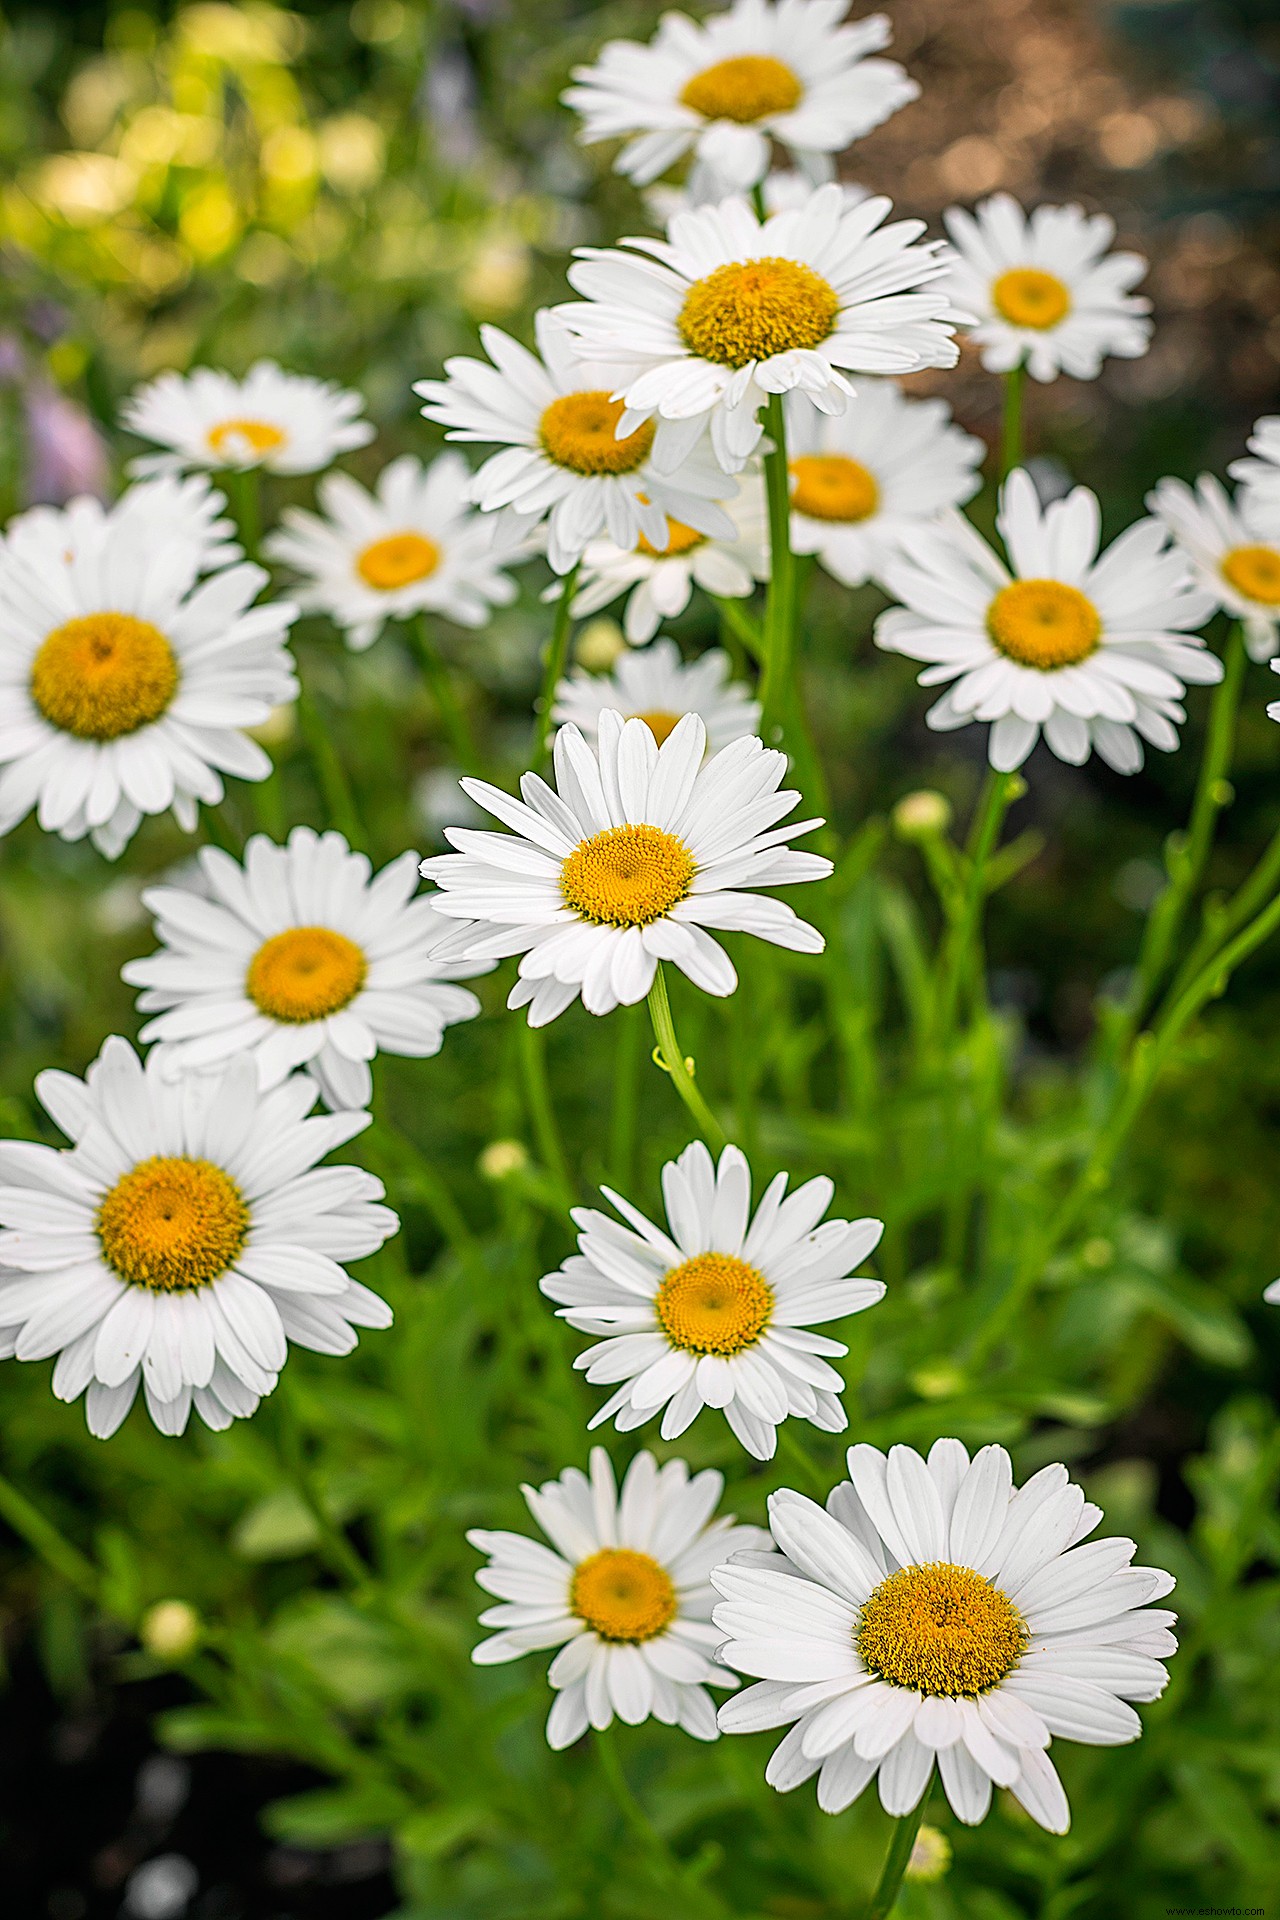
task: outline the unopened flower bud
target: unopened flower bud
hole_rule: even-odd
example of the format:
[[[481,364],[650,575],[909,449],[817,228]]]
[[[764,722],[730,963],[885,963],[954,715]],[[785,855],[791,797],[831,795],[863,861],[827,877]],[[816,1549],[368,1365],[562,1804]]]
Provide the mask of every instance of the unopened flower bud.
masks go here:
[[[907,841],[918,841],[945,834],[950,827],[953,811],[950,802],[944,794],[934,790],[918,790],[903,797],[894,807],[892,817],[894,828],[900,838]]]
[[[621,628],[615,620],[602,616],[586,622],[578,635],[575,645],[575,658],[577,663],[588,672],[608,672],[626,649],[626,643]]]
[[[179,1599],[168,1599],[153,1604],[144,1614],[140,1628],[140,1639],[146,1651],[158,1660],[172,1663],[182,1661],[194,1651],[201,1637],[201,1621],[197,1610],[187,1602]]]
[[[501,1139],[489,1143],[481,1152],[478,1162],[479,1170],[483,1177],[495,1181],[501,1181],[526,1168],[529,1161],[528,1151],[521,1142],[513,1139]]]
[[[949,1870],[952,1857],[952,1848],[945,1834],[936,1828],[926,1824],[919,1828],[905,1871],[906,1879],[928,1883],[940,1880]]]
[[[296,729],[296,714],[294,705],[290,703],[275,706],[263,722],[246,730],[251,738],[268,750],[286,744],[293,736]]]

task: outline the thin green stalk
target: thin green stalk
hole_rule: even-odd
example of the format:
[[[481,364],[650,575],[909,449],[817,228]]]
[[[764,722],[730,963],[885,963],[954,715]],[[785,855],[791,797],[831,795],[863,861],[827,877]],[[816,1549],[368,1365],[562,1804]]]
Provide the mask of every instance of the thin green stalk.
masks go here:
[[[286,816],[283,784],[279,766],[273,763],[272,771],[264,780],[250,785],[250,797],[255,830],[264,834],[273,841],[282,843],[286,832]]]
[[[55,1574],[96,1602],[100,1596],[100,1582],[97,1568],[24,1494],[5,1477],[0,1476],[0,1516]]]
[[[566,1206],[574,1203],[574,1189],[550,1093],[545,1060],[544,1031],[521,1020],[518,1025],[522,1077],[530,1119],[539,1153],[546,1169],[562,1189]]]
[[[986,891],[986,867],[997,844],[1004,817],[1015,793],[1015,775],[991,771],[988,776],[982,800],[975,814],[967,848],[968,872],[960,911],[944,944],[941,977],[937,996],[936,1037],[944,1050],[953,1030],[962,992],[967,981],[979,936]]]
[[[600,1764],[600,1770],[626,1825],[649,1854],[660,1877],[674,1889],[688,1892],[688,1884],[680,1863],[673,1855],[666,1841],[648,1815],[627,1780],[618,1751],[614,1726],[595,1730],[596,1751]]]
[[[803,1477],[808,1483],[806,1491],[820,1503],[825,1502],[827,1493],[830,1489],[830,1478],[824,1474],[793,1430],[797,1423],[791,1419],[787,1419],[777,1428],[779,1451],[790,1458],[800,1470]]]
[[[752,660],[758,665],[765,657],[764,639],[760,626],[750,613],[744,599],[712,596],[723,628],[736,637]]]
[[[708,1146],[718,1153],[727,1142],[727,1137],[696,1085],[693,1071],[680,1046],[676,1035],[662,962],[657,967],[648,998],[649,1011],[657,1044],[655,1052],[660,1064],[669,1074],[676,1091],[686,1107]]]
[[[539,699],[532,762],[534,769],[538,768],[546,757],[552,724],[552,713],[556,688],[565,671],[572,628],[571,606],[576,590],[580,563],[576,563],[563,580],[560,598],[557,602],[552,633],[545,660],[541,694]]]
[[[416,651],[459,767],[463,773],[475,775],[482,771],[483,763],[467,714],[457,695],[449,670],[434,644],[429,631],[425,613],[419,613],[409,624]]]
[[[1025,361],[1009,371],[1004,377],[1004,386],[1001,431],[999,477],[1002,482],[1013,469],[1022,465],[1024,460],[1024,402],[1026,379]]]
[[[303,685],[298,698],[298,717],[330,824],[336,827],[353,847],[361,846],[363,835],[352,787],[337,751],[331,732],[317,706],[314,695]]]
[[[247,559],[257,562],[261,538],[261,473],[259,468],[249,468],[241,470],[228,469],[218,477],[225,489],[240,542]]]
[[[877,1888],[866,1910],[865,1920],[885,1920],[895,1906],[923,1818],[930,1793],[927,1788],[915,1809],[896,1821],[888,1852]]]
[[[274,1406],[281,1464],[286,1478],[300,1497],[316,1525],[322,1556],[336,1575],[358,1592],[363,1591],[373,1583],[372,1571],[332,1519],[316,1485],[305,1451],[305,1442],[288,1385],[277,1389]]]
[[[1193,948],[1178,970],[1169,992],[1170,1000],[1177,998],[1227,940],[1256,914],[1280,886],[1280,831],[1277,831],[1252,871],[1234,895],[1206,911],[1204,926]]]
[[[621,1007],[615,1016],[617,1034],[612,1091],[609,1145],[609,1168],[621,1191],[626,1192],[630,1186],[634,1170],[640,1065],[643,1034],[643,1017],[639,1006]]]
[[[762,737],[772,742],[788,708],[795,613],[795,561],[790,542],[790,476],[787,455],[785,416],[782,395],[770,395],[766,408],[765,427],[773,449],[763,457],[770,538],[770,577],[765,610],[764,633],[765,656],[760,685],[762,708]]]

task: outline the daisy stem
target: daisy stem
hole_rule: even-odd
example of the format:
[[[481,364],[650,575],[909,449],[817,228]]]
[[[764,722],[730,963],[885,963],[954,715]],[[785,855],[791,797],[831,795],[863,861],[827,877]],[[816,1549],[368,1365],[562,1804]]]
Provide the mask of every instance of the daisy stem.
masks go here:
[[[927,1787],[916,1808],[896,1821],[888,1852],[877,1888],[866,1910],[865,1920],[885,1920],[895,1906],[918,1833],[923,1821],[929,1794]]]
[[[574,1188],[550,1093],[546,1067],[544,1030],[530,1026],[526,1021],[519,1022],[517,1028],[525,1095],[535,1139],[545,1168],[562,1190],[566,1207],[574,1205]]]
[[[545,661],[541,693],[538,705],[532,765],[536,770],[546,756],[552,723],[551,717],[556,688],[565,671],[572,628],[571,606],[576,592],[580,563],[576,563],[563,580],[561,595],[557,602],[554,623]]]
[[[256,563],[261,539],[261,477],[259,469],[253,467],[240,470],[228,469],[222,476],[239,539],[247,559]]]
[[[465,710],[456,693],[448,667],[433,642],[425,613],[419,613],[410,623],[413,640],[431,692],[461,771],[466,774],[477,775],[483,771],[482,759]]]
[[[763,456],[770,536],[770,580],[767,593],[764,624],[764,661],[760,684],[762,737],[771,744],[788,708],[796,593],[796,567],[790,543],[790,480],[787,456],[785,415],[782,395],[770,395],[764,421],[774,449]]]
[[[809,1483],[807,1490],[820,1504],[824,1502],[829,1489],[828,1481],[810,1455],[807,1449],[797,1438],[792,1430],[793,1423],[789,1418],[777,1428],[779,1448],[800,1468],[805,1479]]]
[[[298,696],[298,718],[330,824],[338,828],[353,848],[361,844],[363,835],[351,785],[335,745],[332,733],[319,708],[314,695],[303,685]]]
[[[356,1590],[363,1590],[371,1584],[372,1572],[330,1515],[317,1486],[306,1456],[303,1432],[288,1386],[277,1389],[274,1399],[280,1460],[286,1478],[300,1498],[316,1526],[321,1554],[334,1573]]]
[[[100,1582],[97,1568],[25,1495],[4,1476],[0,1476],[0,1517],[56,1575],[95,1601],[100,1597]]]
[[[614,1726],[595,1730],[596,1748],[601,1770],[625,1823],[651,1854],[655,1867],[663,1879],[684,1891],[689,1891],[680,1864],[639,1800],[626,1777],[618,1749]]]
[[[614,1064],[609,1156],[610,1169],[619,1188],[625,1193],[630,1187],[635,1153],[638,1084],[643,1028],[639,1005],[619,1008],[617,1016],[617,1043]]]
[[[991,771],[988,775],[982,800],[974,816],[968,843],[968,876],[958,916],[952,923],[944,949],[935,1028],[940,1043],[945,1049],[954,1025],[962,992],[972,965],[973,953],[980,931],[987,865],[998,841],[1005,814],[1016,793],[1016,775]]]
[[[695,1082],[692,1066],[681,1049],[676,1034],[663,967],[659,961],[648,997],[649,1010],[657,1045],[655,1052],[708,1146],[718,1153],[727,1142],[727,1136],[704,1099]]]
[[[1026,362],[1021,362],[1004,376],[999,476],[1002,483],[1011,471],[1023,464],[1024,455],[1023,434],[1023,407],[1026,379]]]

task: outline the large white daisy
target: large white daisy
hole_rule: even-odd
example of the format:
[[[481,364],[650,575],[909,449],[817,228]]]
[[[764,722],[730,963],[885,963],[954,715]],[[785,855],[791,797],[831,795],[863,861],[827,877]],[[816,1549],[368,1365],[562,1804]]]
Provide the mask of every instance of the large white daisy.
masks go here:
[[[780,788],[787,757],[753,737],[736,740],[704,763],[707,730],[698,714],[686,714],[659,748],[647,723],[607,710],[600,717],[594,750],[575,726],[561,727],[554,744],[555,791],[533,772],[521,779],[523,803],[485,782],[466,778],[461,784],[469,796],[513,830],[509,835],[447,827],[445,836],[457,852],[425,860],[421,871],[442,889],[434,900],[439,912],[462,923],[436,950],[442,957],[481,961],[523,955],[508,1006],[529,1006],[529,1024],[543,1026],[579,998],[596,1015],[645,998],[660,960],[670,960],[707,992],[724,997],[737,987],[737,972],[709,929],[743,931],[794,951],[821,952],[822,936],[781,901],[745,890],[822,879],[832,871],[828,859],[789,848],[787,839],[821,824],[814,820],[778,827],[801,796]]]
[[[1242,485],[1241,504],[1246,505],[1256,524],[1265,525],[1272,534],[1280,532],[1280,415],[1259,417],[1247,442],[1251,457],[1240,457],[1229,465],[1228,473]]]
[[[523,553],[518,530],[470,509],[466,501],[471,475],[461,456],[447,452],[425,467],[414,456],[401,456],[382,470],[372,494],[344,472],[328,473],[318,485],[321,516],[293,506],[284,508],[281,526],[262,543],[266,556],[293,569],[303,580],[295,592],[302,608],[328,613],[357,651],[372,645],[388,619],[404,619],[424,610],[443,615],[466,628],[485,626],[494,606],[510,604],[518,589],[501,567]]]
[[[131,485],[109,509],[93,496],[79,496],[60,508],[40,504],[12,519],[3,536],[8,551],[42,568],[50,552],[60,550],[66,563],[78,555],[97,554],[112,537],[127,534],[158,552],[181,547],[192,577],[228,566],[243,557],[233,521],[225,515],[226,499],[203,474],[178,475],[165,473]]]
[[[283,474],[315,473],[329,466],[338,455],[367,444],[374,436],[374,426],[360,417],[364,403],[361,396],[327,381],[288,372],[273,361],[261,360],[240,380],[220,369],[198,368],[186,375],[168,371],[138,390],[122,407],[121,424],[137,437],[161,445],[166,451],[141,457],[132,464],[133,472],[146,473],[178,468],[262,469]]]
[[[919,87],[897,62],[869,57],[889,45],[889,20],[880,13],[841,26],[848,0],[737,0],[730,9],[700,24],[679,13],[667,12],[650,44],[615,40],[604,45],[596,65],[576,68],[562,101],[583,115],[583,143],[625,138],[616,168],[640,185],[652,182],[692,150],[695,158],[690,190],[702,200],[754,186],[768,174],[775,139],[815,179],[830,178],[834,156],[919,95]]]
[[[663,638],[642,651],[622,654],[611,673],[594,675],[577,668],[557,685],[552,717],[557,724],[574,724],[590,742],[597,737],[601,715],[608,710],[644,720],[660,746],[687,712],[699,715],[706,730],[708,751],[714,753],[735,739],[757,733],[761,708],[743,684],[733,681],[731,664],[725,652],[715,648],[686,665],[674,641]]]
[[[1151,340],[1150,301],[1129,291],[1146,274],[1146,259],[1133,252],[1108,252],[1116,233],[1113,220],[1103,214],[1086,215],[1078,205],[1037,207],[1029,217],[1009,194],[1001,192],[978,204],[973,213],[953,207],[943,217],[954,247],[946,287],[958,304],[978,317],[972,336],[982,350],[982,363],[989,371],[1006,372],[1024,363],[1035,380],[1049,383],[1063,371],[1079,379],[1096,378],[1107,355],[1133,359],[1146,354]]]
[[[1047,1751],[1053,1736],[1101,1746],[1136,1741],[1142,1725],[1130,1702],[1158,1699],[1168,1679],[1161,1661],[1176,1651],[1171,1612],[1147,1608],[1175,1585],[1170,1574],[1130,1564],[1136,1549],[1131,1539],[1086,1540],[1102,1517],[1060,1465],[1048,1465],[1015,1491],[1009,1455],[999,1446],[985,1446],[972,1460],[958,1439],[940,1439],[925,1458],[901,1444],[885,1455],[865,1443],[848,1449],[849,1476],[821,1506],[788,1489],[770,1496],[770,1525],[780,1553],[716,1567],[711,1580],[722,1598],[712,1617],[727,1640],[719,1657],[758,1681],[721,1710],[722,1730],[744,1732],[791,1725],[766,1769],[769,1783],[786,1792],[818,1773],[818,1804],[831,1814],[846,1808],[876,1775],[885,1811],[901,1817],[917,1806],[937,1767],[956,1818],[971,1826],[986,1817],[993,1783],[1009,1790],[1038,1824],[1060,1834],[1070,1825],[1067,1799]]]
[[[458,356],[445,362],[446,379],[417,382],[425,417],[445,427],[449,440],[503,445],[473,476],[470,496],[484,511],[511,510],[526,530],[546,517],[547,556],[556,573],[568,573],[590,541],[602,533],[623,548],[633,547],[642,534],[658,547],[666,542],[668,516],[705,533],[731,534],[733,526],[716,500],[724,491],[723,477],[707,453],[688,442],[664,460],[654,426],[641,420],[622,430],[623,405],[614,395],[619,369],[584,363],[566,327],[545,309],[536,316],[537,355],[492,325],[481,328],[481,338],[491,363]]]
[[[58,519],[29,524],[0,557],[0,828],[5,833],[35,806],[41,827],[72,841],[89,834],[102,853],[115,858],[146,815],[171,810],[185,831],[195,829],[198,802],[214,805],[223,797],[223,773],[260,781],[271,772],[271,759],[246,733],[298,693],[286,634],[298,611],[289,601],[252,605],[269,576],[255,564],[231,565],[194,586],[200,555],[190,540],[156,544],[139,512],[124,518],[81,516],[73,540]]]
[[[182,1433],[193,1405],[207,1425],[218,1430],[251,1413],[276,1384],[290,1341],[325,1354],[344,1354],[356,1346],[355,1328],[389,1326],[391,1310],[338,1264],[374,1253],[399,1226],[375,1177],[353,1166],[317,1168],[317,1162],[369,1124],[365,1112],[306,1119],[317,1089],[302,1075],[260,1094],[252,1059],[241,1055],[219,1076],[167,1081],[154,1054],[143,1068],[127,1041],[113,1036],[84,1078],[48,1070],[35,1083],[39,1099],[74,1146],[62,1150],[23,1141],[0,1144],[0,1353],[27,1361],[59,1356],[51,1384],[58,1399],[71,1402],[85,1392],[88,1428],[105,1439],[124,1421],[141,1380],[151,1418],[165,1434]]]
[[[796,552],[816,555],[825,569],[844,585],[855,587],[878,575],[885,560],[899,549],[901,528],[927,521],[971,498],[982,485],[978,468],[986,453],[985,443],[952,424],[950,409],[941,399],[909,399],[892,382],[859,382],[857,401],[839,416],[823,415],[802,396],[793,396],[788,408],[788,448],[792,493],[791,543]]]
[[[619,367],[617,389],[627,403],[618,431],[628,435],[655,416],[682,427],[654,451],[657,461],[695,440],[709,421],[716,456],[727,472],[739,471],[761,440],[760,410],[770,394],[803,389],[824,412],[841,412],[853,391],[847,372],[902,374],[928,366],[951,366],[957,358],[950,298],[933,284],[945,273],[940,242],[918,243],[923,221],[882,224],[892,209],[887,197],[871,197],[850,208],[836,183],[816,189],[803,204],[760,220],[742,197],[678,214],[669,223],[667,241],[633,237],[622,243],[633,251],[582,249],[568,279],[585,300],[555,309],[579,338],[583,352]]]
[[[723,1475],[710,1469],[692,1476],[683,1460],[669,1460],[660,1469],[647,1451],[634,1456],[619,1493],[608,1455],[597,1446],[590,1454],[590,1478],[572,1467],[538,1488],[523,1486],[525,1501],[551,1547],[517,1533],[473,1529],[466,1538],[490,1559],[476,1581],[501,1602],[480,1615],[480,1624],[497,1630],[472,1651],[478,1665],[505,1663],[537,1650],[560,1648],[547,1673],[556,1695],[545,1727],[548,1744],[557,1751],[577,1740],[590,1726],[602,1730],[616,1718],[635,1725],[651,1717],[707,1741],[718,1738],[714,1705],[705,1689],[739,1684],[712,1656],[719,1636],[709,1623],[714,1596],[707,1573],[729,1551],[768,1545],[763,1529],[737,1525],[732,1516],[712,1517],[723,1488]]]
[[[1169,529],[1176,543],[1190,558],[1200,585],[1226,612],[1241,621],[1249,654],[1256,662],[1270,659],[1277,652],[1277,628],[1280,623],[1280,517],[1270,526],[1271,517],[1244,489],[1234,502],[1214,476],[1201,475],[1193,489],[1178,479],[1163,478],[1147,497],[1146,505]]]
[[[1095,749],[1117,772],[1132,773],[1143,764],[1143,740],[1166,752],[1177,747],[1185,684],[1213,684],[1222,677],[1222,663],[1193,632],[1213,611],[1213,598],[1197,585],[1187,557],[1168,544],[1167,528],[1155,518],[1137,522],[1099,556],[1100,519],[1097,497],[1082,487],[1042,509],[1028,473],[1016,469],[1003,487],[997,524],[1011,563],[1007,566],[958,513],[933,526],[904,529],[900,555],[883,567],[883,585],[903,605],[880,616],[874,632],[877,646],[931,663],[919,677],[920,685],[953,684],[925,717],[931,728],[948,731],[975,721],[992,723],[988,759],[1004,772],[1023,764],[1041,734],[1059,759],[1081,765]]]
[[[418,855],[406,852],[374,877],[367,857],[351,851],[340,834],[299,826],[281,848],[259,834],[248,841],[243,866],[216,847],[200,849],[197,885],[156,887],[143,893],[143,904],[155,917],[161,951],[125,965],[123,979],[139,988],[138,1011],[154,1016],[141,1031],[167,1077],[220,1068],[237,1052],[253,1054],[263,1088],[271,1088],[300,1066],[316,1081],[330,1109],[366,1107],[372,1092],[370,1063],[378,1052],[425,1058],[439,1051],[446,1027],[481,1011],[475,995],[451,983],[485,970],[483,965],[437,961],[430,952],[446,926],[427,897],[416,898]]]
[[[842,1342],[808,1330],[818,1323],[842,1319],[877,1303],[886,1292],[882,1281],[850,1275],[878,1244],[884,1225],[876,1219],[822,1221],[835,1189],[829,1178],[814,1178],[786,1197],[787,1174],[776,1174],[752,1216],[750,1167],[739,1148],[726,1146],[716,1167],[703,1143],[696,1141],[662,1171],[667,1227],[661,1229],[609,1188],[602,1189],[629,1227],[594,1209],[574,1209],[580,1251],[539,1283],[572,1327],[601,1338],[574,1361],[592,1383],[622,1383],[590,1421],[592,1429],[611,1418],[620,1431],[632,1430],[662,1411],[661,1438],[675,1440],[706,1406],[721,1408],[738,1441],[757,1459],[774,1456],[777,1426],[791,1414],[831,1433],[849,1424],[840,1398],[845,1382],[828,1361],[849,1351]]]

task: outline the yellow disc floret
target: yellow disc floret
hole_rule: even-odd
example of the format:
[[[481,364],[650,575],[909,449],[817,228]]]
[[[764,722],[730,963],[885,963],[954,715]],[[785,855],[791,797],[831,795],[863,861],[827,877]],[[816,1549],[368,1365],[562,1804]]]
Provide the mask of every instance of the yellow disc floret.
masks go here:
[[[106,741],[130,734],[158,719],[167,709],[180,682],[177,661],[168,639],[152,624],[127,613],[103,612],[74,617],[48,634],[34,657],[29,684],[35,706],[52,725],[79,738]]]
[[[653,735],[657,743],[660,747],[675,729],[683,715],[666,710],[647,710],[635,716],[644,721]]]
[[[666,1273],[653,1302],[658,1323],[673,1346],[692,1353],[731,1356],[754,1344],[768,1325],[774,1306],[774,1291],[759,1272],[737,1256],[708,1252],[693,1257]]]
[[[250,1211],[233,1179],[221,1168],[202,1158],[157,1155],[141,1161],[119,1179],[100,1204],[95,1221],[105,1261],[125,1282],[165,1292],[190,1290],[208,1284],[228,1270],[242,1250],[250,1224]]]
[[[952,1697],[977,1695],[998,1683],[1017,1663],[1028,1643],[1029,1633],[1022,1615],[1004,1593],[970,1568],[942,1562],[904,1567],[877,1586],[862,1607],[855,1635],[857,1650],[865,1665],[891,1683],[929,1695]]]
[[[674,834],[645,823],[607,828],[580,843],[562,864],[559,889],[567,905],[592,922],[620,927],[645,926],[662,917],[688,895],[697,867],[685,844]]]
[[[831,334],[839,311],[839,299],[830,285],[807,265],[787,258],[770,256],[722,265],[689,287],[677,322],[680,335],[691,352],[707,360],[736,368],[793,350],[815,348]]]
[[[1008,270],[997,278],[991,289],[992,301],[998,313],[1013,326],[1044,332],[1058,325],[1072,309],[1070,290],[1058,276],[1036,268],[1022,267]]]
[[[326,1017],[347,1005],[361,989],[367,974],[367,962],[360,948],[346,936],[322,926],[299,926],[284,931],[266,940],[250,961],[244,982],[247,995],[263,1013],[278,1021],[301,1025]]]
[[[693,76],[679,93],[680,102],[710,121],[729,121],[744,125],[794,109],[803,98],[803,87],[797,75],[783,62],[771,56],[747,54],[724,59]]]
[[[879,504],[879,487],[874,475],[863,465],[844,454],[799,455],[789,463],[793,483],[792,506],[794,511],[818,520],[843,523],[859,522],[873,516]]]
[[[586,475],[631,473],[643,465],[652,448],[655,432],[653,422],[646,422],[624,438],[617,437],[617,427],[624,411],[624,403],[611,398],[607,389],[577,391],[557,398],[543,411],[539,425],[539,437],[543,450],[553,462],[574,472]]]
[[[435,541],[415,531],[405,531],[386,536],[369,544],[358,555],[355,568],[366,584],[380,592],[391,592],[429,577],[437,570],[441,559],[441,550]]]
[[[1101,619],[1093,604],[1078,588],[1051,579],[1027,579],[1014,582],[997,593],[987,612],[987,629],[994,644],[1005,656],[1022,665],[1047,671],[1059,669],[1086,660],[1097,648],[1101,634]]]
[[[611,1642],[645,1642],[663,1633],[677,1614],[677,1599],[673,1582],[664,1568],[648,1554],[624,1548],[603,1548],[577,1564],[570,1587],[570,1610],[600,1637]]]
[[[248,464],[281,447],[287,439],[284,431],[275,424],[251,418],[230,418],[211,427],[206,436],[209,449],[219,459],[229,464]]]
[[[642,532],[637,543],[637,551],[651,557],[669,557],[684,554],[705,543],[707,536],[679,521],[668,517],[667,521],[668,537],[664,547],[655,547]]]
[[[1243,597],[1260,605],[1280,608],[1280,549],[1260,544],[1240,546],[1224,556],[1221,562],[1221,572],[1225,580]]]

